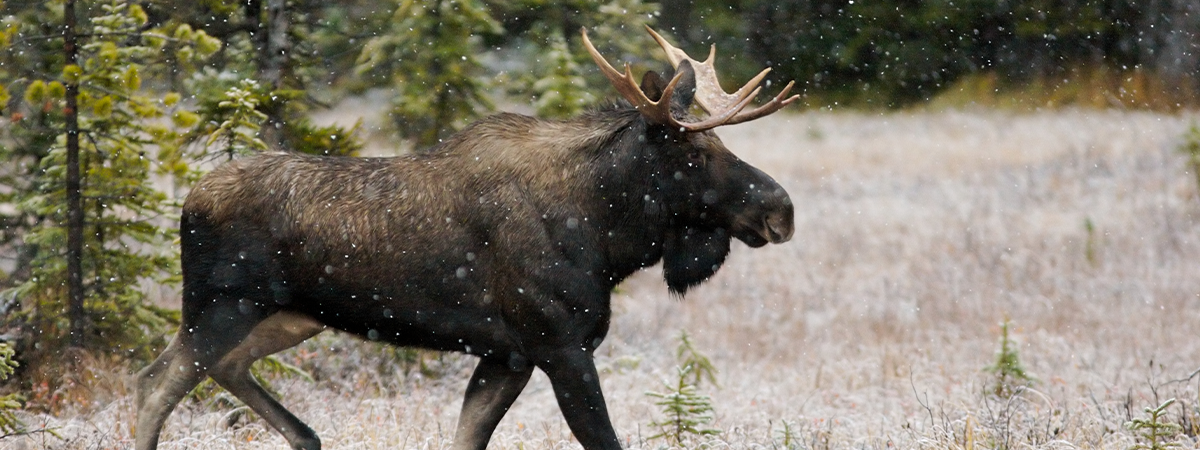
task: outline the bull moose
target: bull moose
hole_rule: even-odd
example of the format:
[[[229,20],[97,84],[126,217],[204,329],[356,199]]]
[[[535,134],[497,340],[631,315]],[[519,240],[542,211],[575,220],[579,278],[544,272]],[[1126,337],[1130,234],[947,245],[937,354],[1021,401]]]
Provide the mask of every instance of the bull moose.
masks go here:
[[[609,330],[612,288],[632,273],[661,261],[668,290],[680,295],[710,277],[724,263],[733,237],[752,247],[788,241],[793,234],[793,207],[787,192],[768,175],[735,157],[711,130],[763,117],[793,102],[790,83],[768,103],[746,111],[767,69],[731,95],[719,88],[712,55],[701,64],[648,28],[675,68],[668,81],[651,70],[638,85],[626,64],[623,74],[612,67],[581,31],[586,50],[628,104],[611,104],[562,122],[500,113],[476,122],[427,151],[390,158],[317,157],[290,153],[265,153],[225,163],[201,179],[186,198],[180,222],[182,262],[182,322],[172,342],[156,360],[137,375],[136,449],[153,450],[168,415],[190,390],[208,376],[259,414],[296,449],[318,450],[319,436],[256,383],[248,370],[253,361],[295,345],[329,328],[396,345],[467,353],[480,358],[467,387],[452,448],[484,449],[499,421],[527,383],[535,367],[546,373],[569,428],[585,449],[621,448],[609,418],[592,354]],[[689,111],[694,102],[708,114],[700,117]]]

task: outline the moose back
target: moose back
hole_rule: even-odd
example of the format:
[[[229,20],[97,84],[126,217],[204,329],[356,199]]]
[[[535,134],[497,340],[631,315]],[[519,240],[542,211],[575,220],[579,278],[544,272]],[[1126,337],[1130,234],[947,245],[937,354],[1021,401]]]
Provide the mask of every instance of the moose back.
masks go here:
[[[319,449],[319,437],[255,382],[248,369],[255,360],[291,347],[329,327],[396,345],[470,353],[480,359],[468,385],[453,448],[481,450],[536,368],[546,372],[570,429],[585,449],[619,449],[619,441],[609,419],[592,355],[610,327],[610,291],[630,273],[662,261],[667,288],[680,295],[710,277],[724,261],[733,238],[753,247],[788,241],[793,232],[793,208],[787,193],[769,176],[734,156],[711,130],[715,127],[759,118],[795,100],[786,96],[791,84],[769,102],[746,112],[762,74],[732,95],[717,87],[711,58],[700,64],[655,34],[676,69],[669,81],[650,71],[638,85],[628,70],[617,72],[594,48],[584,32],[583,41],[597,64],[628,104],[614,104],[563,122],[502,113],[479,121],[425,152],[392,158],[346,158],[267,153],[232,161],[207,174],[188,195],[181,218],[183,287],[182,325],[165,352],[138,375],[136,449],[154,450],[164,421],[183,396],[208,376],[254,410],[298,449]],[[708,113],[700,119],[689,112],[694,102]]]

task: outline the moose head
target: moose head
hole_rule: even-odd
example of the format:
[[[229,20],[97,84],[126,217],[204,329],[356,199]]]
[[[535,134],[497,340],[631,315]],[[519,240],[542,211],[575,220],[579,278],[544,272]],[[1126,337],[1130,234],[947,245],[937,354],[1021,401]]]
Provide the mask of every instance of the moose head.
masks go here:
[[[699,63],[647,26],[648,31],[664,50],[676,73],[667,81],[654,71],[646,72],[640,84],[635,82],[628,63],[620,73],[602,56],[589,39],[586,29],[581,31],[583,43],[600,70],[624,99],[640,112],[647,124],[645,140],[664,161],[655,177],[655,187],[661,194],[674,222],[664,239],[664,276],[671,290],[680,294],[711,276],[720,266],[729,252],[730,236],[752,247],[788,241],[793,233],[793,207],[787,192],[767,174],[737,158],[712,131],[715,127],[741,123],[769,115],[792,103],[799,95],[787,97],[795,82],[790,82],[769,102],[749,111],[743,111],[762,89],[758,85],[771,69],[765,69],[731,95],[720,87],[714,65],[716,48],[712,46],[707,60]],[[706,118],[696,119],[690,112],[695,104],[708,114]]]

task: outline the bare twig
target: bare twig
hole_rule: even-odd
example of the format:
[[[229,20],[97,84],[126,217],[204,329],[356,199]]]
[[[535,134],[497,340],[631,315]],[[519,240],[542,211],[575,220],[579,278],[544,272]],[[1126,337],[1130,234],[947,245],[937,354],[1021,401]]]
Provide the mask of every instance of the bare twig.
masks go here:
[[[915,387],[915,382],[913,378],[913,372],[910,367],[910,385],[912,388],[914,395],[921,406],[926,409],[929,415],[930,425],[932,426],[934,422],[934,416],[932,410],[926,402],[927,400],[927,394],[924,402],[921,397],[918,393]]]

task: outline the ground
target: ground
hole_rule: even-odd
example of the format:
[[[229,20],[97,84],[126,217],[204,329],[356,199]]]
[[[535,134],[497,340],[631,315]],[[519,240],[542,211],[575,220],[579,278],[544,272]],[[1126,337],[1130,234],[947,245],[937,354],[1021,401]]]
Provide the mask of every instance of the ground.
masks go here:
[[[1170,397],[1178,398],[1166,418],[1188,428],[1175,438],[1188,449],[1196,446],[1200,377],[1189,378],[1200,365],[1200,339],[1191,334],[1200,324],[1200,200],[1194,178],[1175,147],[1196,116],[1133,112],[1059,110],[1023,113],[984,111],[783,114],[717,131],[732,150],[776,178],[790,193],[796,205],[796,237],[786,244],[753,250],[737,243],[727,264],[711,281],[680,299],[669,296],[657,267],[633,276],[614,295],[615,318],[608,339],[596,353],[616,430],[628,448],[664,448],[649,423],[662,418],[647,391],[661,391],[675,370],[677,337],[683,329],[718,370],[718,386],[703,383],[699,390],[712,398],[718,435],[691,440],[689,448],[1128,448],[1138,441],[1123,424]],[[401,370],[386,348],[327,333],[280,359],[312,370],[316,382],[293,377],[273,381],[285,404],[318,431],[327,449],[447,449],[472,361],[465,357],[424,355],[426,369]],[[31,426],[55,428],[61,439],[44,434],[0,442],[4,448],[130,448],[132,374],[100,374],[106,387],[90,403],[53,414],[26,417]],[[161,449],[279,449],[287,445],[260,420],[218,400],[188,401],[168,420]],[[491,449],[577,448],[554,402],[546,378],[538,373],[497,430]],[[1017,355],[1037,381],[1010,399],[989,395],[995,376],[987,371],[1000,347],[1000,323],[1008,319]]]

